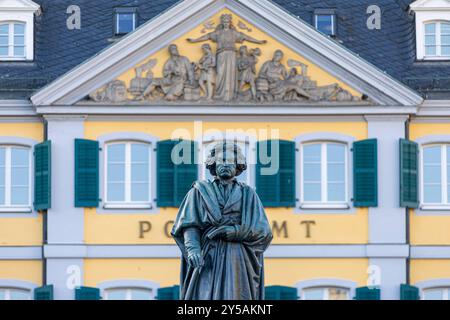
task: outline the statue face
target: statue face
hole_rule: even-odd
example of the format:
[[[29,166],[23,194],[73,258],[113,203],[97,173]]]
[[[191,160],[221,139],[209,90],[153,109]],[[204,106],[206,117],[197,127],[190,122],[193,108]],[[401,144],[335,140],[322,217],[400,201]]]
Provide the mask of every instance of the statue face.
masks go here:
[[[274,55],[274,60],[275,62],[279,62],[281,61],[283,57],[283,53],[279,51],[276,51]]]
[[[237,168],[235,163],[217,163],[216,166],[216,172],[219,178],[223,180],[227,180],[231,179],[235,177],[237,172]]]
[[[169,53],[173,56],[177,56],[178,54],[178,49],[175,45],[171,45],[170,47],[169,45]]]

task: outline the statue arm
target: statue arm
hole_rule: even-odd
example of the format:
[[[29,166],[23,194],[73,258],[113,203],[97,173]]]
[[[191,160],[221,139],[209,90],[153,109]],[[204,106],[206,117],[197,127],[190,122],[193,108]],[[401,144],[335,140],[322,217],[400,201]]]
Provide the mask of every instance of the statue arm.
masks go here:
[[[242,37],[244,41],[246,41],[257,44],[266,44],[267,42],[267,40],[259,40],[252,37],[248,35],[242,33]]]
[[[210,40],[212,40],[211,37],[211,33],[209,33],[207,34],[202,36],[198,38],[188,38],[187,41],[191,43],[195,43],[202,42]]]
[[[201,242],[200,237],[201,239],[200,231],[198,228],[192,227],[190,228],[186,228],[183,233],[184,238],[184,242],[187,254],[188,263],[192,266],[196,268],[203,266],[203,259],[201,251]]]

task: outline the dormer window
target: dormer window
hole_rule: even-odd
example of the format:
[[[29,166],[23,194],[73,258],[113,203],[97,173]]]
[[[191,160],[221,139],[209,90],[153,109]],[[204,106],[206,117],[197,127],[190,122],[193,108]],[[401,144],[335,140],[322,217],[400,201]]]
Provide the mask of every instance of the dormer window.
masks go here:
[[[34,54],[34,14],[39,11],[39,5],[29,0],[0,1],[0,61],[10,61],[33,60]]]
[[[314,25],[317,30],[329,36],[335,36],[336,34],[336,15],[335,10],[329,9],[317,9],[314,13]]]
[[[425,57],[450,57],[450,22],[430,22],[425,24]]]
[[[115,8],[115,35],[119,36],[127,34],[135,30],[137,26],[137,8]]]
[[[416,27],[416,34],[417,60],[450,60],[450,2],[439,0],[418,0],[410,5],[411,11],[415,13]]]
[[[24,59],[26,50],[25,41],[25,24],[18,22],[12,22],[8,23],[4,23],[0,24],[0,58],[11,58]]]

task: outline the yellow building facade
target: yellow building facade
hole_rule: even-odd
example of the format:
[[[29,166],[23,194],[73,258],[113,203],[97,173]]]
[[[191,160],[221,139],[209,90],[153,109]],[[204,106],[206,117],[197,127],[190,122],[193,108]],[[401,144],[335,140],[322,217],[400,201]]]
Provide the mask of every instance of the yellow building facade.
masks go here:
[[[9,288],[8,294],[33,298],[33,290],[51,287],[53,299],[75,299],[80,287],[97,290],[103,299],[157,299],[159,289],[180,285],[180,252],[170,234],[178,210],[177,204],[194,180],[209,178],[203,162],[209,145],[222,139],[234,140],[244,149],[249,167],[242,181],[254,187],[263,201],[275,238],[265,254],[265,283],[267,287],[294,289],[299,299],[407,299],[442,293],[450,284],[450,216],[445,199],[428,199],[429,193],[438,190],[446,197],[447,145],[450,141],[449,115],[428,112],[433,108],[414,92],[323,35],[266,1],[184,1],[35,94],[30,105],[20,105],[13,117],[4,115],[0,119],[0,151],[5,149],[5,173],[14,188],[12,155],[16,146],[29,151],[29,202],[19,208],[5,205],[0,216],[0,289]],[[132,88],[144,72],[153,79],[165,79],[165,62],[171,59],[167,47],[176,43],[180,55],[192,62],[202,59],[201,45],[190,43],[185,39],[200,37],[211,31],[207,26],[218,25],[223,14],[231,15],[252,38],[266,40],[265,44],[248,44],[248,48],[261,50],[254,68],[257,75],[278,49],[285,53],[281,63],[321,88],[333,86],[343,95],[316,101],[301,99],[297,101],[205,101],[203,92],[199,101],[138,100]],[[196,142],[192,153],[199,159],[191,169],[187,184],[162,177],[162,143],[176,140]],[[275,149],[271,159],[288,177],[275,173],[276,180],[266,180],[261,176],[260,145],[267,140],[280,141],[290,146],[290,153]],[[144,172],[146,201],[133,200],[133,149],[143,145],[147,148]],[[417,148],[416,158],[405,159],[401,141],[408,141]],[[123,150],[123,160],[112,160],[114,147]],[[126,169],[123,178],[112,179],[121,166]],[[47,147],[45,155],[34,150],[43,143]],[[77,147],[82,142],[90,143],[93,149]],[[217,51],[215,41],[204,41]],[[428,180],[426,171],[440,179]],[[123,196],[115,187],[124,184]],[[439,150],[442,163],[434,161]],[[269,181],[270,189],[260,181]],[[404,167],[413,163],[419,167]]]

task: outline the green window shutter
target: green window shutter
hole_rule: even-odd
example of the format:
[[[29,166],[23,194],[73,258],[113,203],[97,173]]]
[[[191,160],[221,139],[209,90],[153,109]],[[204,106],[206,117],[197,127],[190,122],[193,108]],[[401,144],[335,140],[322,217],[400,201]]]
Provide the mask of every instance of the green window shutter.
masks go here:
[[[158,289],[157,294],[157,300],[179,300],[180,298],[180,286],[172,286],[174,287],[160,288]]]
[[[81,139],[76,139],[75,142],[75,207],[98,207],[99,201],[99,145],[98,141],[94,141]]]
[[[355,294],[356,294],[354,299],[357,300],[380,300],[381,298],[381,292],[379,288],[359,287],[361,288],[356,288]]]
[[[353,185],[354,191],[354,207],[378,207],[378,195],[377,158],[378,160],[377,151],[377,139],[370,139],[368,140],[358,141],[353,144],[353,175],[354,181]]]
[[[75,300],[101,300],[100,293],[100,289],[96,288],[88,287],[80,287],[75,289]]]
[[[269,286],[265,288],[265,300],[298,300],[298,292],[297,288],[282,286]]]
[[[181,203],[193,184],[198,178],[198,165],[196,164],[197,154],[197,146],[196,142],[188,141],[178,141],[169,140],[158,142],[157,147],[157,202],[159,207],[178,207]],[[172,150],[180,143],[184,143],[190,150],[190,163],[175,164],[172,160]]]
[[[400,206],[403,207],[414,208],[418,208],[419,204],[418,193],[418,155],[419,151],[418,144],[414,142],[403,139],[400,139]]]
[[[51,208],[51,141],[45,141],[45,142],[35,145],[34,150],[34,179],[35,183],[34,190],[34,209],[38,211],[41,210],[46,210]]]
[[[420,300],[419,291],[420,290],[416,287],[404,284],[402,284],[400,288],[400,300]]]
[[[53,285],[47,285],[45,286],[44,286],[37,288],[34,289],[34,300],[53,300]]]
[[[265,156],[276,158],[277,155],[272,155],[272,144],[275,140],[257,142],[257,149],[256,182],[256,190],[264,206],[269,207],[295,207],[296,200],[295,187],[295,143],[290,141],[279,140],[279,169],[277,173],[273,175],[268,175],[262,174],[262,169],[271,167],[272,163],[267,164],[263,163],[260,157],[260,150],[262,150],[262,155]],[[266,143],[267,147],[266,151],[264,146]]]

